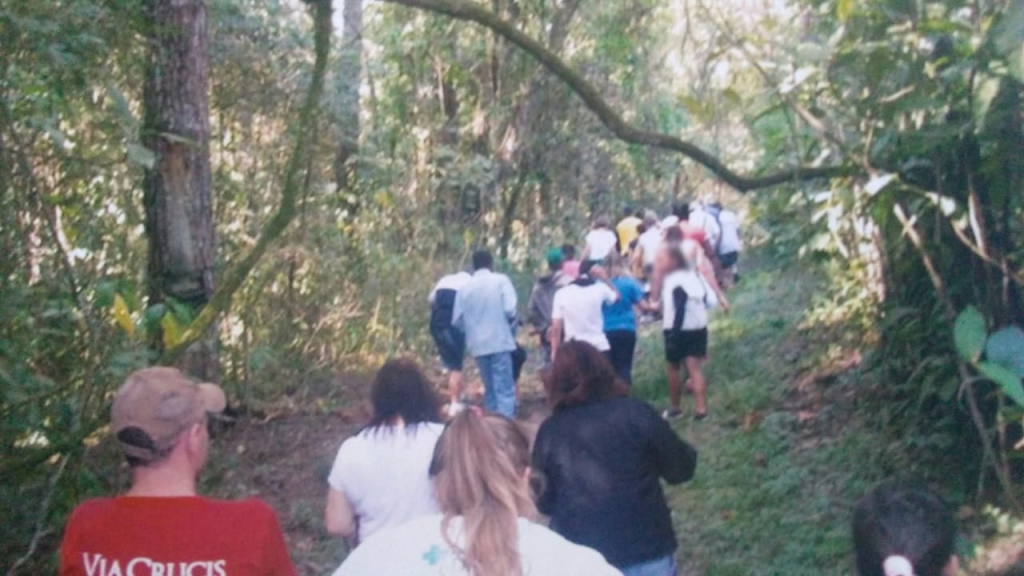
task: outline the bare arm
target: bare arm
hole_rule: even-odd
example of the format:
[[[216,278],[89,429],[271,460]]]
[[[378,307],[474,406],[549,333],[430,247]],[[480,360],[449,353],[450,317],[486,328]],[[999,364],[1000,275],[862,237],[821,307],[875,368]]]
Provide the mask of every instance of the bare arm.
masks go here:
[[[356,516],[353,507],[343,492],[334,488],[330,488],[327,497],[327,504],[325,510],[325,526],[329,534],[340,536],[344,538],[352,537],[356,530]]]
[[[730,302],[722,290],[717,281],[713,267],[708,258],[701,258],[698,268],[701,274],[718,298],[718,301],[724,311],[729,313],[730,307]]]
[[[563,321],[560,317],[559,319],[554,319],[551,326],[549,339],[551,344],[551,350],[552,362],[553,362],[557,354],[558,349],[562,340],[563,328]]]

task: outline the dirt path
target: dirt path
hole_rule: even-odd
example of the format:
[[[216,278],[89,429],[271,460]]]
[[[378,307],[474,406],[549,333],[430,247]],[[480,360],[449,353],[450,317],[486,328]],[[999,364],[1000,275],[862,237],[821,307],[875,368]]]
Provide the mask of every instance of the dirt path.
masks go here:
[[[204,491],[214,496],[236,498],[252,496],[264,499],[276,509],[295,562],[301,576],[320,576],[331,573],[345,555],[345,546],[341,540],[327,535],[323,527],[323,512],[327,487],[326,479],[335,455],[342,442],[360,429],[370,415],[366,400],[372,381],[372,372],[343,374],[307,389],[301,402],[283,402],[282,408],[262,414],[243,416],[215,436],[209,468],[203,480]],[[547,414],[535,365],[529,362],[520,381],[520,419],[532,434]],[[444,375],[432,366],[433,360],[423,361],[440,391],[444,383]],[[470,388],[479,397],[480,383],[472,367],[466,372]],[[344,406],[339,409],[328,409],[323,406]]]

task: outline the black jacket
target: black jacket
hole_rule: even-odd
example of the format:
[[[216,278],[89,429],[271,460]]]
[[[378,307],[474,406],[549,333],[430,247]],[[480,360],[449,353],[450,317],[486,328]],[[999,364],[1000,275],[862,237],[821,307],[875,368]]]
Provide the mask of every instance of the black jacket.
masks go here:
[[[632,398],[623,397],[564,409],[557,412],[542,424],[538,432],[533,453],[534,468],[545,475],[545,488],[538,501],[539,510],[551,518],[551,528],[573,542],[596,549],[612,564],[619,568],[656,559],[674,552],[677,547],[670,514],[659,479],[676,484],[692,479],[696,465],[697,451],[679,437],[649,404]]]

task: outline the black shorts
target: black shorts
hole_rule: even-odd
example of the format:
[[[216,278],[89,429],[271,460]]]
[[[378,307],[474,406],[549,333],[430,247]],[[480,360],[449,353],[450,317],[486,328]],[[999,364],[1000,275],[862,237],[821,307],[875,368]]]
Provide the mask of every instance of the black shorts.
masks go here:
[[[702,358],[707,356],[708,334],[707,328],[696,330],[687,330],[676,332],[664,330],[665,354],[667,362],[674,365],[678,365],[686,358]]]
[[[453,327],[439,327],[431,326],[431,332],[436,344],[443,364],[445,369],[453,371],[462,371],[466,345],[464,334],[459,330]]]
[[[719,260],[723,268],[728,269],[733,267],[737,263],[738,259],[738,252],[733,251],[719,255]]]

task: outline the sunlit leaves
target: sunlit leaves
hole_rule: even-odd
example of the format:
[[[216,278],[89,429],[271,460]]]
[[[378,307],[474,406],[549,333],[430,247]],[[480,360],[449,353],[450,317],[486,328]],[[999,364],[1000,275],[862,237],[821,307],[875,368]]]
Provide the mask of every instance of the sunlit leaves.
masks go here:
[[[165,348],[174,348],[181,340],[183,331],[182,326],[178,321],[173,314],[165,313],[160,320],[160,325],[162,332],[162,341]]]
[[[856,0],[836,0],[836,16],[839,21],[844,22],[848,20],[854,11],[856,4]]]

